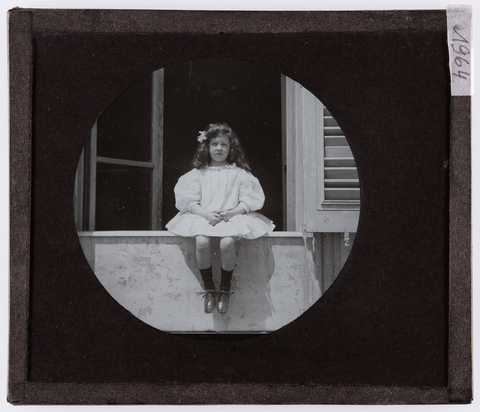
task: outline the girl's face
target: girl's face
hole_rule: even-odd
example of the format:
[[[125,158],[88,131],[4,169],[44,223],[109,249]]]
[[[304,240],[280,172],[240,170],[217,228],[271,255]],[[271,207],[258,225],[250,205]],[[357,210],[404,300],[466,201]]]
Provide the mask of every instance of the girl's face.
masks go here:
[[[210,140],[209,147],[209,152],[211,161],[210,164],[212,166],[221,166],[227,164],[226,160],[229,154],[230,148],[230,139],[226,136],[219,136]]]

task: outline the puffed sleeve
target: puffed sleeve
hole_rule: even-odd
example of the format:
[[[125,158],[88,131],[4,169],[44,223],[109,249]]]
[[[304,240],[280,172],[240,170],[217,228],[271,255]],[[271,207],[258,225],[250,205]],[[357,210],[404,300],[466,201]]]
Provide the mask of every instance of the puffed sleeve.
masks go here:
[[[251,174],[245,171],[241,176],[240,185],[239,204],[243,206],[247,213],[253,211],[259,210],[263,207],[265,200],[265,196],[262,188],[260,184],[258,179]]]
[[[189,212],[192,206],[196,204],[200,203],[201,197],[201,188],[198,171],[194,169],[180,177],[174,189],[175,196],[176,202],[176,208],[181,212]]]

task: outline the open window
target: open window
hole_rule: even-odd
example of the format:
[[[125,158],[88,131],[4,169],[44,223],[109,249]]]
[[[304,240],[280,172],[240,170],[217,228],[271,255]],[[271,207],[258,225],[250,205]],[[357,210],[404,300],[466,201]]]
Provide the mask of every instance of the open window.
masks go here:
[[[263,67],[229,59],[198,59],[154,72],[130,88],[111,104],[93,127],[79,163],[75,191],[75,211],[77,230],[82,231],[137,230],[161,230],[177,211],[174,206],[173,187],[180,176],[187,171],[196,143],[195,137],[206,122],[226,121],[236,130],[246,150],[254,174],[262,183],[267,199],[262,213],[274,221],[279,231],[312,232],[356,232],[360,203],[359,182],[352,153],[339,125],[319,100],[299,84],[287,77]]]
[[[87,231],[129,230],[159,230],[161,224],[163,163],[162,158],[163,142],[163,70],[159,70],[139,82],[127,90],[113,102],[95,124],[92,129],[80,159],[75,182],[75,213],[77,229]]]

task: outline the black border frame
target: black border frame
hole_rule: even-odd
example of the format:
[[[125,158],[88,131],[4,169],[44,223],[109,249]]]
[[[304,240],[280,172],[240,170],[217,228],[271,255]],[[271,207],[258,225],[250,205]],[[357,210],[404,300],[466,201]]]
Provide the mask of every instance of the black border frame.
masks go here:
[[[358,12],[218,12],[106,10],[84,11],[14,9],[9,14],[10,138],[10,179],[11,183],[10,206],[10,329],[9,352],[9,402],[16,404],[95,404],[118,403],[178,404],[223,403],[225,399],[233,399],[240,404],[402,404],[469,403],[472,397],[471,310],[471,107],[471,96],[451,97],[450,139],[451,149],[450,169],[449,254],[448,386],[436,388],[375,386],[371,387],[310,385],[217,384],[174,385],[142,384],[81,384],[31,383],[27,376],[27,361],[29,352],[28,333],[29,316],[32,213],[32,135],[33,67],[34,63],[33,38],[36,33],[60,33],[99,32],[116,34],[138,32],[138,22],[150,22],[142,26],[145,33],[155,33],[160,26],[165,32],[182,33],[217,33],[225,30],[224,19],[229,18],[231,33],[271,32],[273,26],[277,32],[328,31],[422,30],[429,30],[444,24],[444,15],[438,11]],[[101,23],[90,18],[101,15]],[[266,26],[265,20],[274,24]]]

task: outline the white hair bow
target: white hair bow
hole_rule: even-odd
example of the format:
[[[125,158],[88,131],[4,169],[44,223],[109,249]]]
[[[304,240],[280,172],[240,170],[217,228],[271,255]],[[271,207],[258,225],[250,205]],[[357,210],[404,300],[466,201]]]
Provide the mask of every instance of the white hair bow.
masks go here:
[[[201,143],[207,139],[207,137],[205,131],[200,131],[199,134],[198,138],[197,136],[197,141]]]

